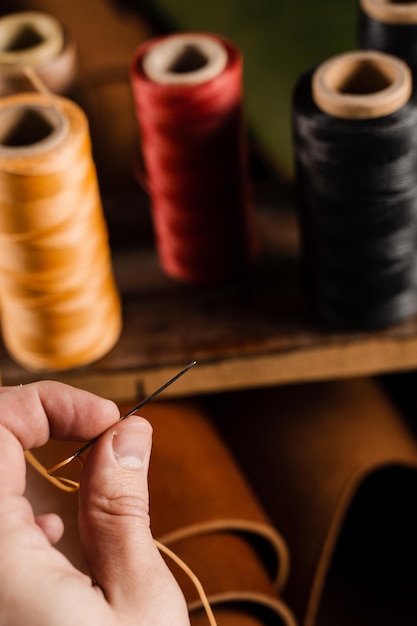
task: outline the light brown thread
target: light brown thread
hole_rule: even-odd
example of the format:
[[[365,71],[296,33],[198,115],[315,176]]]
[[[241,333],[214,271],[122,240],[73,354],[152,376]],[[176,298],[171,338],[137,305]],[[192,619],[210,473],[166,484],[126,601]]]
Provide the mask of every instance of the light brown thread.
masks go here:
[[[217,626],[217,622],[215,618],[203,586],[198,578],[187,564],[170,549],[154,538],[154,542],[160,552],[164,553],[180,567],[190,579],[194,585],[196,589],[207,616],[210,626]],[[58,477],[52,476],[49,472],[36,458],[30,451],[25,451],[25,456],[29,464],[42,476],[56,487],[67,492],[74,492],[79,490],[80,482],[63,477]],[[71,456],[70,459],[66,459],[62,462],[56,465],[54,469],[58,469],[75,459]],[[81,464],[82,467],[82,461],[80,457],[76,457]]]
[[[50,482],[56,487],[62,490],[70,493],[75,492],[79,490],[80,482],[64,477],[55,477],[50,475],[47,470],[29,450],[25,450],[25,458],[29,463],[42,477],[46,479]],[[80,457],[78,460],[82,468],[83,463]]]
[[[57,104],[58,102],[54,94],[53,93],[40,78],[34,69],[30,66],[25,66],[22,70],[37,92],[43,95],[49,99],[51,106],[58,108]]]
[[[218,626],[206,594],[200,581],[188,565],[170,549],[157,540],[153,540],[158,549],[165,554],[171,559],[183,570],[193,583],[199,595],[208,619],[210,626]]]

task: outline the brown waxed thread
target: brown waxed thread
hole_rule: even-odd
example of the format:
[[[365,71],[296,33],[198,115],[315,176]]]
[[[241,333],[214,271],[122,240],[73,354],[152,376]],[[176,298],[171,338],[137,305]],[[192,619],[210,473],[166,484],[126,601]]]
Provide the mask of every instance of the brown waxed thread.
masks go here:
[[[25,457],[29,464],[39,473],[59,489],[68,492],[73,492],[78,490],[80,486],[78,482],[64,477],[55,477],[51,474],[75,459],[80,462],[82,468],[83,462],[78,455],[95,443],[98,437],[90,441],[72,456],[53,467],[55,468],[46,469],[29,450],[25,451]],[[193,583],[197,591],[206,614],[210,626],[218,626],[205,591],[199,579],[187,564],[167,546],[154,538],[154,542],[159,551],[167,556],[183,570]],[[152,401],[153,399],[192,368],[197,362],[193,361],[160,387],[125,414],[119,420],[123,420],[134,414],[138,409]]]
[[[178,529],[154,540],[156,547],[179,567],[183,570],[193,584],[199,596],[199,601],[190,601],[187,606],[190,613],[197,609],[203,608],[210,626],[218,626],[212,608],[219,600],[219,596],[213,595],[208,597],[200,580],[193,571],[168,545],[201,534],[216,532],[220,530],[231,532],[252,532],[271,539],[271,535],[263,530],[257,525],[247,525],[239,519],[225,519],[221,518],[215,522],[204,524],[203,532],[200,524],[193,525]],[[83,467],[83,461],[80,455],[93,445],[100,435],[85,444],[71,456],[48,469],[43,466],[29,450],[25,451],[25,456],[28,463],[47,480],[60,489],[67,492],[73,492],[79,489],[80,483],[73,479],[52,475],[76,459]],[[197,362],[193,361],[185,367],[126,413],[120,417],[118,421],[126,419],[137,412],[141,408],[149,403],[157,396],[191,369]],[[275,584],[277,591],[281,589],[286,579],[287,571],[285,571],[276,577]],[[287,611],[285,615],[285,622],[294,626],[295,622],[291,613]],[[281,553],[282,544],[277,545],[276,539],[271,540],[278,553]],[[233,597],[236,602],[240,600],[233,595],[228,595],[227,602]],[[282,608],[280,605],[280,616]]]
[[[66,369],[87,364],[101,357],[114,346],[121,332],[121,305],[113,275],[107,229],[102,209],[86,116],[76,104],[66,99],[33,93],[5,97],[0,103],[0,287],[3,338],[9,353],[24,367],[34,370]]]

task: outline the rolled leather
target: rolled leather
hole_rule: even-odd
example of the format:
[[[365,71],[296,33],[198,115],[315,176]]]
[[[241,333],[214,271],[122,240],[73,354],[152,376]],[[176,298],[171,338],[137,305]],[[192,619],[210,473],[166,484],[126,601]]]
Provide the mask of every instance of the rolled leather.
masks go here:
[[[219,431],[225,439],[270,518],[286,539],[291,553],[292,568],[284,596],[300,623],[306,626],[334,624],[341,626],[415,624],[417,619],[416,587],[417,529],[417,508],[414,503],[417,486],[417,447],[414,429],[375,381],[367,379],[352,379],[225,394],[211,398],[210,410]]]
[[[150,471],[150,510],[152,530],[155,538],[173,550],[192,570],[201,582],[211,604],[219,626],[273,624],[295,626],[294,616],[280,596],[285,585],[289,569],[289,557],[285,541],[277,529],[273,527],[228,449],[212,425],[210,418],[200,402],[182,401],[158,402],[143,408],[141,412],[152,424],[154,431],[154,442]],[[168,558],[167,563],[173,570],[189,604],[192,626],[205,623],[200,600],[188,577],[171,564]]]
[[[181,401],[155,402],[139,412],[150,421],[154,430],[149,476],[151,529],[154,537],[173,552],[197,576],[212,607],[218,626],[296,626],[296,621],[291,610],[281,598],[289,573],[289,556],[285,540],[271,523],[232,455],[214,427],[201,402]],[[63,517],[66,529],[63,539],[57,546],[77,567],[88,574],[79,543],[76,518],[77,494],[60,491],[29,466],[26,495],[32,503],[36,514],[55,511]],[[208,623],[201,599],[194,584],[183,570],[163,553],[187,600],[192,626],[202,626]],[[47,468],[75,451],[80,445],[58,442],[50,442],[41,449],[33,452]],[[130,404],[119,408],[123,414],[132,408]]]

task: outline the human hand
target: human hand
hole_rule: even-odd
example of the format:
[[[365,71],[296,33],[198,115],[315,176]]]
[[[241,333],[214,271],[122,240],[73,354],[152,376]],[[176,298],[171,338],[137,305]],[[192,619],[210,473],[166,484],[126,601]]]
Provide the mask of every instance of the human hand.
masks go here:
[[[83,624],[94,626],[188,626],[189,618],[183,595],[155,546],[149,526],[147,473],[151,449],[152,429],[145,419],[134,416],[114,426],[120,416],[115,403],[57,382],[44,381],[0,390],[0,626],[79,626]],[[25,496],[25,465],[24,450],[41,446],[49,439],[88,440],[107,429],[94,445],[86,461],[82,476],[79,503],[79,523],[80,539],[92,578],[80,572],[53,546],[63,535],[63,522],[55,513],[36,518]]]

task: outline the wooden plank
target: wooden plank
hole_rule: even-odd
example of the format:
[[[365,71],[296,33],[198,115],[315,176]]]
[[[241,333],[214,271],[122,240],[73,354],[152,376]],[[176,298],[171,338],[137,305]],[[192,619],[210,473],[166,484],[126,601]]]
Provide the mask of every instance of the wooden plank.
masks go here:
[[[199,287],[177,283],[164,275],[159,266],[153,243],[148,200],[132,177],[130,140],[137,135],[129,98],[115,90],[110,80],[105,96],[101,93],[101,115],[95,120],[95,110],[90,112],[94,143],[106,217],[109,224],[116,279],[123,298],[124,329],[119,342],[109,354],[90,366],[63,372],[30,372],[19,366],[0,344],[0,371],[3,383],[13,385],[43,378],[54,378],[121,401],[149,393],[190,361],[197,360],[199,365],[164,393],[168,395],[183,395],[389,372],[417,368],[417,316],[390,329],[374,333],[334,333],[318,325],[309,315],[304,304],[300,278],[298,230],[290,184],[273,178],[263,155],[253,160],[255,179],[255,200],[261,244],[261,254],[247,274],[226,284],[209,287]],[[85,31],[84,4],[67,14],[65,7],[53,0],[37,0],[37,9],[52,10],[67,24],[77,41],[86,74],[108,67],[110,58],[125,67],[135,44],[151,33],[143,20],[134,21],[131,13],[120,12],[99,0],[94,0],[94,9],[88,4],[88,11],[101,12],[94,33],[101,46],[107,48],[109,27],[119,33],[105,59],[90,36],[90,27]],[[109,137],[108,130],[114,126],[114,119],[126,121],[126,131],[120,132],[119,125]],[[33,0],[19,0],[20,8],[31,8]],[[114,143],[114,135],[123,136],[122,146]],[[115,115],[113,107],[117,105],[126,115]],[[120,166],[115,174],[115,151]]]
[[[105,208],[111,234],[116,279],[123,298],[124,326],[120,341],[108,355],[90,366],[63,372],[30,372],[21,367],[0,346],[0,368],[3,384],[12,385],[45,378],[54,378],[121,401],[149,393],[189,362],[196,359],[199,365],[164,393],[168,396],[189,395],[211,392],[399,371],[417,368],[417,316],[389,329],[372,333],[333,333],[317,324],[310,316],[304,304],[299,267],[299,244],[297,220],[292,207],[291,188],[279,182],[257,187],[255,198],[262,252],[246,275],[224,284],[207,287],[187,285],[171,280],[161,271],[153,244],[147,199],[140,191],[121,200],[108,201]]]

